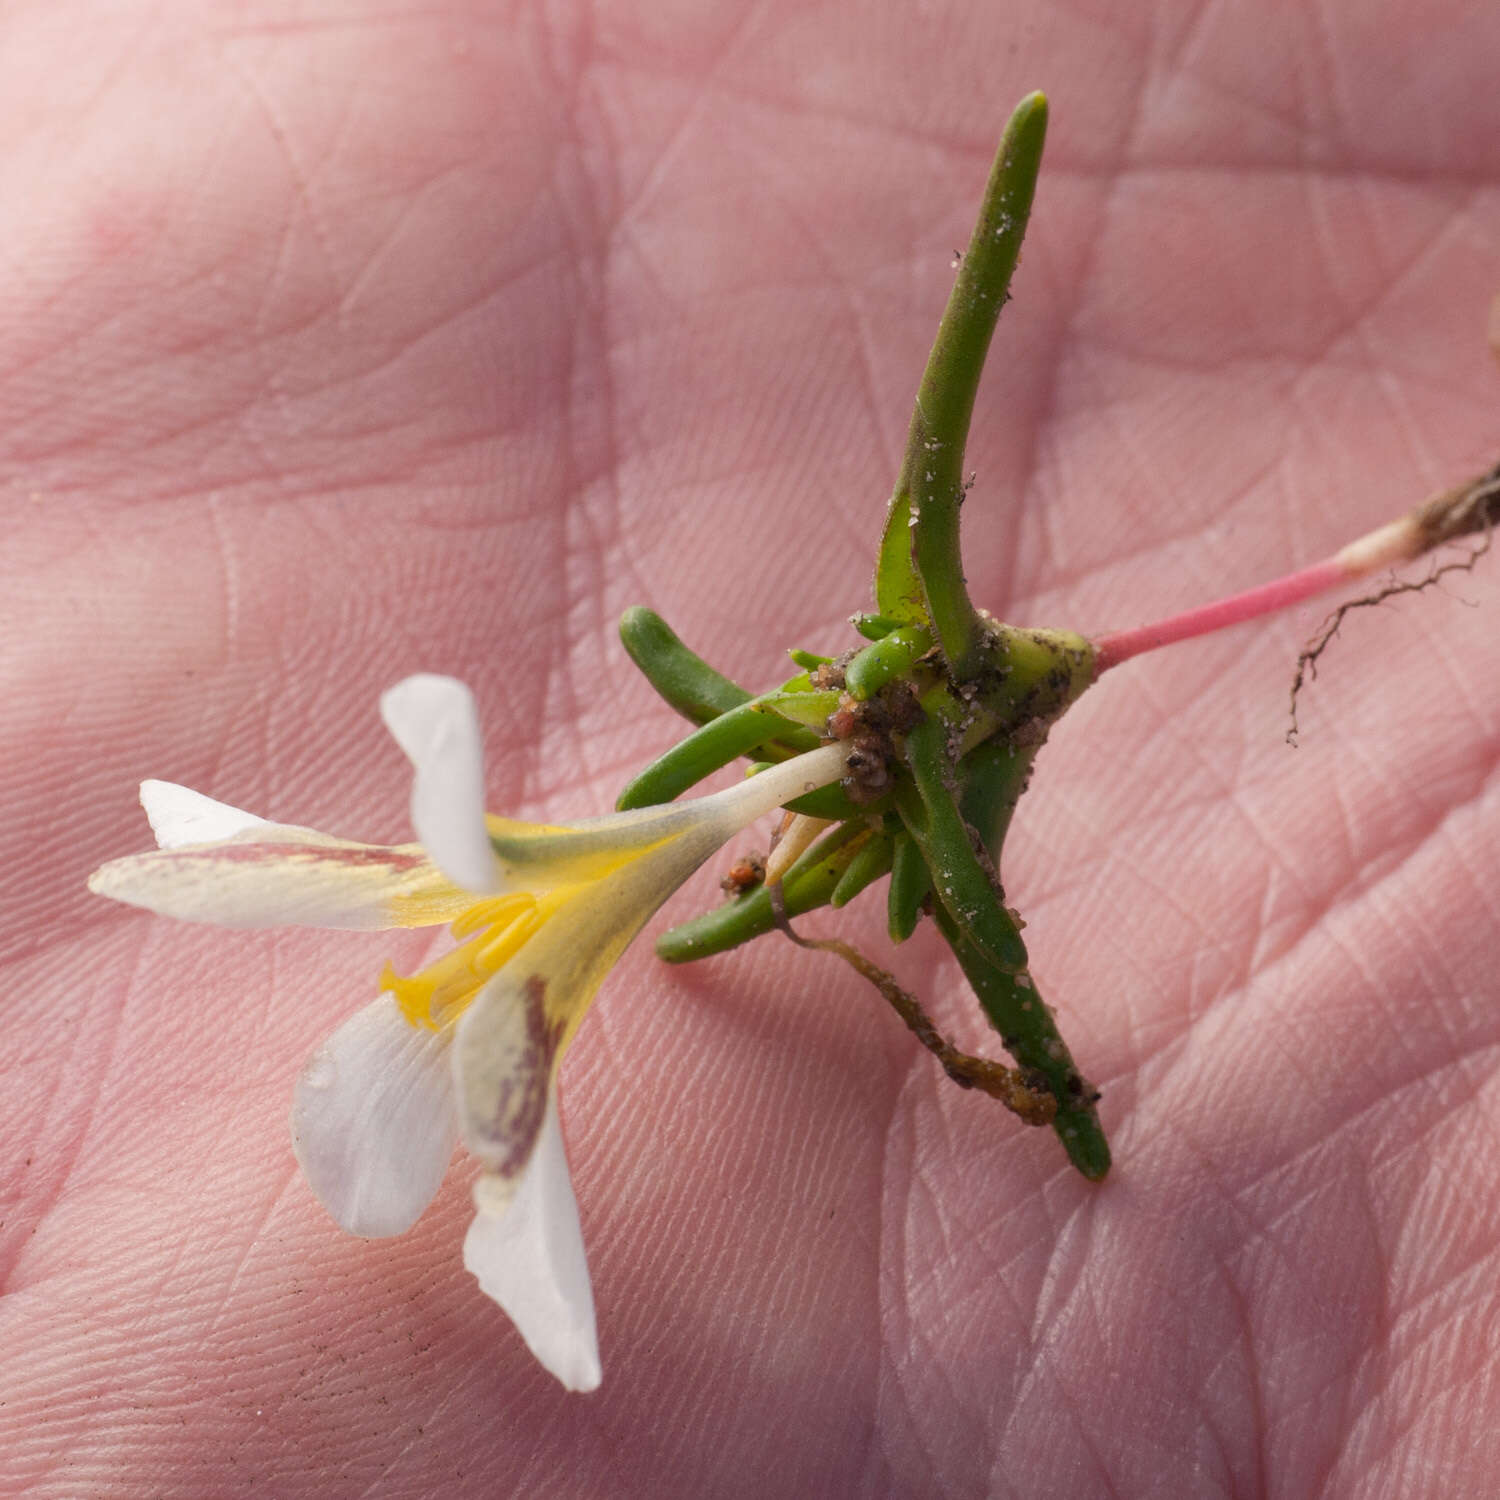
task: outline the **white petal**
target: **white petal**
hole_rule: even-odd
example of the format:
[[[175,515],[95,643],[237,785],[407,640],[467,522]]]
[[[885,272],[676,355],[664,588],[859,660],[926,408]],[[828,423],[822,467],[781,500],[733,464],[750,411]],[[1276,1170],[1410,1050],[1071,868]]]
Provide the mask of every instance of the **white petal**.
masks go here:
[[[517,867],[517,887],[533,889],[532,868],[556,865],[565,869],[565,880],[590,878],[589,859],[597,866],[601,857],[655,846],[665,839],[690,830],[721,842],[760,816],[811,791],[840,779],[845,774],[848,746],[831,743],[770,767],[715,794],[555,825],[538,825],[491,817],[490,830],[502,860]]]
[[[739,827],[809,788],[839,777],[846,753],[842,746],[829,746],[774,768],[715,796],[654,811],[672,830],[635,857],[615,861],[615,868],[565,900],[483,988],[458,1023],[454,1047],[455,1088],[461,1135],[467,1148],[497,1177],[512,1178],[524,1167],[539,1129],[551,1073],[606,975],[665,899]]]
[[[177,784],[158,780],[147,780],[141,784],[139,795],[159,847],[169,849],[227,839],[250,828],[265,825],[266,820]]]
[[[483,1289],[508,1314],[540,1363],[570,1391],[596,1390],[602,1379],[594,1305],[576,1201],[570,1178],[556,1104],[552,1098],[530,1163],[513,1191],[497,1179],[481,1178],[474,1188],[477,1213],[464,1242],[464,1263]]]
[[[849,747],[841,742],[833,742],[768,768],[727,789],[703,800],[717,805],[732,831],[746,826],[757,817],[806,793],[840,779],[846,772]]]
[[[465,1146],[495,1177],[514,1182],[527,1166],[544,1125],[553,1069],[571,1017],[548,1004],[552,975],[536,962],[531,950],[551,930],[562,932],[568,954],[585,961],[597,951],[586,932],[572,942],[572,927],[560,928],[568,913],[566,908],[486,984],[456,1025],[453,1058],[456,1115]],[[613,958],[607,954],[598,954],[598,979],[602,978]],[[598,981],[577,1001],[580,1019]],[[553,991],[571,1001],[582,987]]]
[[[456,1132],[446,1034],[410,1027],[392,995],[383,995],[350,1018],[312,1055],[296,1082],[291,1120],[294,1152],[314,1193],[345,1231],[368,1238],[401,1234],[415,1223],[439,1187],[452,1154]]]
[[[483,755],[477,713],[471,691],[458,679],[421,673],[403,680],[381,695],[381,717],[415,768],[410,812],[416,834],[436,864],[457,885],[480,893],[499,889],[498,869],[484,821]]]
[[[606,975],[660,904],[717,845],[716,839],[693,829],[622,865],[614,874],[582,889],[555,909],[498,973],[486,982],[455,1027],[453,1059],[457,1112],[463,1144],[498,1178],[514,1179],[525,1167],[540,1131],[555,1067]]]
[[[94,893],[178,919],[242,928],[260,928],[287,925],[368,930],[439,924],[453,920],[473,899],[447,882],[418,846],[372,846],[337,839],[293,826],[262,823],[216,843],[164,849],[111,861],[89,876],[88,886]]]

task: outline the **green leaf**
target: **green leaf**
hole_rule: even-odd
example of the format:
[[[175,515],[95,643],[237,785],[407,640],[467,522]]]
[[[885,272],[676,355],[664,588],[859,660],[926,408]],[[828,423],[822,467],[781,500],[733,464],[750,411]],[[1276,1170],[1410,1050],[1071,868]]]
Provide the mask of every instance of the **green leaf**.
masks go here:
[[[1084,1175],[1098,1181],[1110,1167],[1109,1149],[1098,1120],[1090,1087],[1082,1078],[1029,974],[1027,953],[1017,917],[1003,904],[1003,893],[975,849],[972,829],[993,861],[997,858],[1016,805],[1025,788],[1036,748],[1018,749],[1002,740],[985,741],[954,766],[947,747],[953,727],[944,715],[941,694],[932,692],[923,701],[929,715],[906,736],[906,753],[915,786],[897,795],[903,820],[932,876],[940,900],[935,916],[986,1014],[1019,1065],[1045,1078],[1059,1108],[1053,1125],[1071,1161]],[[896,883],[909,877],[897,866],[892,877],[893,928]]]
[[[831,893],[830,904],[835,908],[842,908],[876,881],[883,877],[892,869],[893,838],[885,833],[877,833],[861,844]]]
[[[797,665],[808,671],[812,671],[821,666],[829,663],[832,658],[796,648],[789,648],[788,654]]]
[[[904,465],[891,501],[877,556],[874,590],[877,606],[882,615],[898,623],[924,623],[930,620],[925,596],[913,555],[911,521],[911,502],[908,460]]]
[[[874,614],[861,614],[852,617],[851,621],[858,633],[871,640],[878,640],[897,627],[900,622],[882,615]]]
[[[857,700],[866,700],[872,697],[890,682],[909,673],[918,658],[932,647],[931,631],[920,625],[908,625],[894,630],[858,653],[847,665],[845,680],[849,692]]]
[[[753,695],[718,672],[688,648],[659,615],[643,607],[632,607],[623,613],[619,627],[621,640],[628,654],[654,688],[679,713],[695,724],[702,724],[749,701]]]
[[[726,951],[771,931],[776,924],[769,892],[765,886],[669,930],[656,940],[656,954],[668,962],[683,963]],[[838,883],[863,844],[876,835],[866,822],[851,822],[830,831],[799,858],[784,875],[782,884],[786,913],[790,918],[828,904]]]
[[[669,802],[707,776],[738,757],[772,742],[811,750],[822,742],[809,731],[790,723],[774,701],[784,695],[773,694],[746,702],[708,722],[640,772],[621,793],[615,806],[621,811]]]
[[[893,942],[904,943],[914,932],[920,918],[923,904],[932,890],[931,873],[915,840],[904,829],[894,840],[891,884],[888,889],[887,917],[888,931]]]
[[[834,690],[782,690],[763,695],[756,701],[772,709],[790,722],[811,729],[821,729],[839,705],[840,693]]]
[[[1110,1150],[1097,1114],[1093,1089],[1079,1073],[1047,1007],[1024,967],[1013,972],[996,968],[984,953],[960,933],[945,911],[938,912],[938,923],[1004,1046],[1022,1067],[1045,1078],[1058,1106],[1053,1126],[1071,1163],[1086,1177],[1097,1182],[1107,1174],[1111,1161]]]
[[[910,623],[930,619],[945,655],[960,680],[972,676],[980,621],[969,598],[963,573],[959,537],[959,513],[964,495],[964,453],[978,386],[998,315],[1006,300],[1032,206],[1046,131],[1046,98],[1036,92],[1019,103],[1002,135],[973,235],[957,276],[919,387],[904,460],[882,539],[876,573],[876,605],[882,613]]]
[[[1001,738],[985,742],[965,756],[960,765],[963,788],[960,805],[964,821],[978,833],[992,860],[998,864],[1001,848],[1015,809],[1026,788],[1039,745],[1021,749]]]
[[[897,788],[897,802],[905,826],[920,849],[933,878],[935,891],[958,931],[999,970],[1013,972],[1023,968],[1028,960],[1016,923],[1004,907],[990,871],[980,862],[956,799],[959,778],[947,752],[948,727],[937,713],[931,713],[905,736],[905,750],[914,785]]]

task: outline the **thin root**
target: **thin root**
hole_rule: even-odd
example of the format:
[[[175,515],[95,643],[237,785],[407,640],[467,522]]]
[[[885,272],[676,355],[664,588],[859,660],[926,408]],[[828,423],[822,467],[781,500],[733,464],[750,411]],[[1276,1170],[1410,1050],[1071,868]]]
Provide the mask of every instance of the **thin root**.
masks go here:
[[[1450,572],[1470,572],[1491,547],[1494,525],[1500,505],[1500,467],[1421,508],[1430,519],[1425,523],[1435,545],[1482,531],[1482,538],[1463,558],[1440,564],[1434,563],[1426,577],[1416,581],[1392,577],[1372,593],[1341,603],[1298,655],[1290,696],[1290,725],[1285,739],[1294,749],[1298,744],[1297,698],[1306,681],[1317,679],[1317,663],[1340,629],[1346,615],[1353,610],[1378,605],[1397,595],[1425,591]]]
[[[808,939],[796,934],[788,920],[781,886],[771,887],[771,902],[776,926],[799,947],[830,952],[839,957],[875,986],[920,1043],[936,1057],[948,1077],[962,1088],[978,1090],[998,1100],[1028,1125],[1047,1125],[1054,1121],[1058,1104],[1044,1077],[957,1050],[937,1029],[914,996],[902,988],[895,978],[846,942],[836,939]]]

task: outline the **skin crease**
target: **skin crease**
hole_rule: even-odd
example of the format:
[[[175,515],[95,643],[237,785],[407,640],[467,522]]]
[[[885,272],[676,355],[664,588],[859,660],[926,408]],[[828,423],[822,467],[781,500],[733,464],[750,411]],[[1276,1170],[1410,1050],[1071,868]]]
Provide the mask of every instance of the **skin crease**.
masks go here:
[[[1303,702],[1301,750],[1282,744],[1291,662],[1322,608],[1122,666],[1056,730],[1005,853],[1040,983],[1102,1099],[1117,1166],[1102,1189],[1070,1172],[1053,1140],[946,1084],[852,973],[776,939],[689,970],[664,970],[643,941],[608,982],[566,1065],[566,1126],[600,1311],[604,1388],[565,1396],[460,1266],[469,1174],[458,1168],[410,1236],[377,1244],[342,1237],[296,1174],[285,1122],[295,1070],[392,961],[410,969],[434,948],[424,935],[237,934],[181,927],[90,898],[87,871],[146,842],[133,785],[163,775],[263,813],[373,840],[407,837],[405,764],[376,721],[378,691],[418,668],[459,674],[479,693],[495,809],[554,818],[593,814],[680,726],[627,666],[612,624],[626,604],[649,603],[725,668],[758,687],[785,672],[784,646],[846,647],[920,369],[1006,110],[1031,87],[1048,89],[1054,122],[1032,233],[977,412],[966,522],[971,589],[1009,619],[1095,631],[1135,624],[1307,563],[1494,459],[1497,378],[1483,343],[1500,233],[1500,14],[1461,4],[1007,5],[463,5],[405,9],[265,0],[105,7],[35,0],[0,21],[0,375],[3,938],[8,1023],[0,1035],[0,1493],[31,1496],[1481,1496],[1500,1463],[1496,1304],[1500,1022],[1496,566],[1349,621]],[[928,932],[888,960],[968,1047],[994,1048]],[[879,901],[805,924],[887,953]],[[718,898],[706,871],[667,915]]]

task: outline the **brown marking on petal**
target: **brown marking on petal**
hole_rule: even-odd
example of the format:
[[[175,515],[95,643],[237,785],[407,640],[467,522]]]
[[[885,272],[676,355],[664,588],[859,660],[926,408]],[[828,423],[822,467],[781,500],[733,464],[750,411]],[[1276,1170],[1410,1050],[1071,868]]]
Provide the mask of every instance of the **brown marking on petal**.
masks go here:
[[[416,869],[428,864],[425,854],[399,852],[393,849],[374,847],[355,847],[346,849],[312,850],[307,851],[318,857],[326,857],[332,862],[353,865],[371,865],[400,870]]]
[[[257,843],[223,843],[202,848],[160,851],[169,858],[186,861],[205,861],[215,863],[253,863],[298,861],[357,867],[378,867],[401,871],[423,868],[427,862],[421,853],[374,846],[313,846],[287,842],[265,841]]]
[[[528,1161],[544,1117],[553,1063],[561,1037],[562,1025],[549,1025],[545,1005],[547,982],[543,976],[533,974],[522,986],[525,1033],[524,1044],[518,1049],[509,1078],[499,1082],[495,1109],[487,1134],[492,1141],[504,1147],[504,1154],[488,1162],[489,1169],[503,1178],[517,1175]]]

